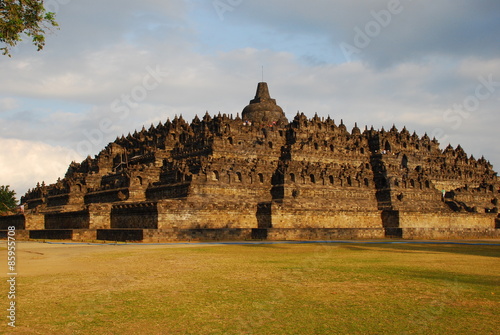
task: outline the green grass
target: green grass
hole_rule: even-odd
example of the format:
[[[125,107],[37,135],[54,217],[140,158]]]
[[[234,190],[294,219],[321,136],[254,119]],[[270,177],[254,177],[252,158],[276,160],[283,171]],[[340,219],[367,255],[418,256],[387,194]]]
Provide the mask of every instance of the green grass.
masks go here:
[[[500,246],[436,245],[413,244],[409,245],[323,244],[285,245],[259,245],[180,247],[104,246],[92,248],[92,253],[83,252],[63,258],[57,269],[31,275],[27,268],[24,276],[21,264],[18,279],[18,327],[13,331],[6,327],[0,328],[15,334],[351,334],[495,334],[500,328],[500,261]],[[34,266],[43,266],[50,258],[50,248],[31,262]]]

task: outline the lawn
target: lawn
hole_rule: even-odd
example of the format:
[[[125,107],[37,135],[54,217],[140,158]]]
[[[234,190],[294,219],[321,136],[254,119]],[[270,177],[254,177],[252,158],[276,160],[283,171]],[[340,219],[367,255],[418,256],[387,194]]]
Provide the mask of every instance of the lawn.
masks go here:
[[[18,257],[16,329],[8,327],[6,317],[0,327],[0,333],[19,334],[413,334],[495,334],[500,328],[500,246],[412,244],[282,244],[258,245],[67,245],[27,242],[18,242]],[[7,298],[8,286],[3,284],[1,295]],[[7,254],[4,240],[0,246],[0,254]],[[0,271],[7,273],[5,256]],[[4,311],[8,306],[7,299],[2,299]]]

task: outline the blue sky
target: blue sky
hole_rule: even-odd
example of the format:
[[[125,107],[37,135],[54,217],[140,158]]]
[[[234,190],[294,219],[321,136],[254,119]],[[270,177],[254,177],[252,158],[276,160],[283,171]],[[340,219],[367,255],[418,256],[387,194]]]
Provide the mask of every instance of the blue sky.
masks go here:
[[[63,176],[70,162],[96,154],[116,137],[181,114],[189,121],[196,114],[239,113],[253,96],[264,65],[264,80],[269,83],[271,93],[290,119],[300,110],[310,117],[316,113],[353,127],[356,121],[360,127],[390,128],[394,123],[400,130],[404,126],[422,136],[426,133],[437,137],[442,147],[461,144],[469,155],[484,156],[498,169],[500,162],[498,139],[500,92],[500,2],[491,0],[476,1],[454,0],[431,1],[391,0],[354,1],[217,0],[117,1],[47,0],[46,6],[55,12],[61,28],[48,36],[45,49],[38,53],[29,42],[23,42],[12,51],[12,58],[0,57],[0,185],[9,184],[20,195],[40,181],[51,183]]]

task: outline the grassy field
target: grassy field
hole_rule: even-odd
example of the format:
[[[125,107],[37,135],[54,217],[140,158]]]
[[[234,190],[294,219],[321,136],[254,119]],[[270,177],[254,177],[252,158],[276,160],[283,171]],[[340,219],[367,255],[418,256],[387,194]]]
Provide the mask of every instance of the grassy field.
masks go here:
[[[8,321],[4,316],[0,333],[18,334],[495,334],[500,328],[500,246],[405,244],[304,244],[196,246],[98,245],[54,245],[30,242],[19,242],[17,258],[18,270],[16,299],[18,306],[15,330],[7,326]],[[0,271],[7,274],[6,257],[2,257]],[[1,242],[0,254],[6,255],[6,244]],[[0,295],[7,297],[8,287],[4,284]],[[2,298],[4,312],[8,306],[6,300]]]

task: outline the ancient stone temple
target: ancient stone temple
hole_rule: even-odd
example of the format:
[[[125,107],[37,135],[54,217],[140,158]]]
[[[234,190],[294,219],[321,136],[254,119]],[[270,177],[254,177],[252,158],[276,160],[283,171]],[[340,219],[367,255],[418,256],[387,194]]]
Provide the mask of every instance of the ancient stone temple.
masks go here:
[[[438,141],[393,126],[390,130],[359,129],[356,124],[350,132],[343,123],[315,116],[311,119],[298,113],[293,120],[287,120],[282,110],[271,97],[266,83],[259,83],[255,98],[236,117],[224,115],[196,117],[190,124],[181,117],[121,137],[109,144],[94,158],[89,157],[80,163],[71,163],[65,176],[52,185],[39,184],[22,196],[25,213],[0,218],[0,230],[14,224],[22,236],[38,239],[173,241],[177,240],[308,239],[339,239],[396,237],[411,238],[499,238],[500,234],[498,213],[499,181],[490,163],[483,158],[477,159],[467,155],[461,147],[440,149]]]

